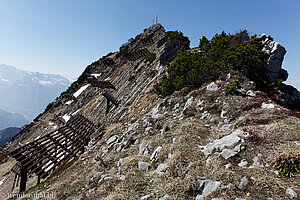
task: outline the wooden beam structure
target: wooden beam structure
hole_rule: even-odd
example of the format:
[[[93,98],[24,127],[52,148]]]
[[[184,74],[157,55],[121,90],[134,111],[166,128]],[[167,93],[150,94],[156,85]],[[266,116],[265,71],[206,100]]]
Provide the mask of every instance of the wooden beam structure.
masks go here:
[[[134,61],[138,59],[142,58],[151,53],[149,51],[147,48],[142,48],[140,49],[135,50],[137,51],[130,52],[128,53],[127,58],[132,61]]]
[[[64,97],[69,100],[75,102],[77,102],[77,100],[75,96],[70,94],[66,94],[62,97]]]
[[[68,122],[62,127],[52,132],[47,134],[42,137],[27,144],[17,149],[10,152],[9,155],[17,160],[17,164],[12,168],[12,172],[16,173],[16,176],[20,177],[20,192],[26,191],[26,185],[27,179],[30,174],[39,176],[37,180],[44,179],[48,176],[56,171],[62,166],[75,156],[79,152],[84,150],[84,146],[86,146],[90,140],[92,135],[95,131],[95,127],[93,123],[83,116],[78,114],[79,115],[72,116]]]
[[[87,78],[89,83],[94,87],[97,87],[101,89],[105,89],[105,88],[117,90],[116,89],[109,81],[100,81],[96,78],[93,76],[91,76]]]
[[[110,109],[110,102],[112,102],[117,108],[120,103],[120,101],[119,101],[107,90],[105,89],[112,89],[116,90],[116,88],[108,81],[100,81],[96,78],[93,76],[91,76],[87,78],[89,83],[90,83],[92,87],[96,87],[100,88],[101,93],[107,100],[106,113],[107,115]]]
[[[6,162],[9,157],[7,152],[4,148],[0,147],[0,164],[4,163],[5,162]]]
[[[66,121],[61,117],[55,114],[55,119],[59,121],[59,123],[61,123],[63,125],[67,124],[66,123]]]
[[[108,90],[103,90],[101,94],[107,99],[107,103],[106,112],[107,115],[110,109],[110,102],[111,102],[117,107],[119,106],[120,102],[120,101],[115,98]]]

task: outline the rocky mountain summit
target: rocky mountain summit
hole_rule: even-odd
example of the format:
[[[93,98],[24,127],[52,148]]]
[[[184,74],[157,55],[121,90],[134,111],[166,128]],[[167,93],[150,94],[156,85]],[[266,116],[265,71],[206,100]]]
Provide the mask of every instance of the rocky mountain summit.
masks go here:
[[[250,39],[243,33],[234,36],[218,35],[210,41],[203,39],[200,47],[189,49],[189,39],[177,31],[166,32],[163,26],[155,24],[137,36],[115,53],[110,53],[87,67],[80,77],[64,92],[29,126],[18,134],[5,148],[10,151],[62,126],[56,115],[67,121],[73,115],[80,113],[94,123],[97,127],[94,137],[85,148],[85,152],[79,155],[38,185],[36,177],[30,177],[27,185],[28,193],[43,192],[55,193],[58,199],[158,199],[162,200],[173,199],[212,199],[216,200],[227,199],[297,199],[300,191],[299,170],[299,148],[300,116],[299,112],[287,108],[299,108],[299,95],[293,88],[282,83],[287,77],[287,72],[280,69],[285,51],[283,47],[264,35]],[[120,103],[117,108],[113,104],[106,115],[107,103],[99,88],[93,87],[88,80],[90,76],[110,82],[117,89],[110,92]],[[6,184],[0,184],[0,195],[10,190],[13,179],[8,172],[15,162],[12,158],[1,165],[0,178]],[[211,44],[221,45],[226,49],[226,44],[236,45],[237,41],[248,41],[247,46],[234,46],[228,50],[237,49],[240,57],[226,56],[224,58],[215,52],[223,52]],[[260,71],[254,71],[249,66],[264,66],[262,77],[269,77],[260,81],[253,80],[253,72],[261,76]],[[242,54],[253,49],[254,59],[246,57],[246,62],[240,62],[235,58],[244,58]],[[203,70],[207,75],[203,76],[193,69],[193,63],[199,64],[198,71]],[[238,64],[235,69],[227,66],[228,60]],[[264,83],[270,92],[258,89]],[[174,83],[167,78],[174,76],[178,81]],[[214,66],[216,71],[212,71],[204,66]],[[265,60],[261,63],[249,63],[255,60]],[[215,53],[217,58],[207,59]],[[189,74],[187,80],[180,75]],[[189,66],[187,70],[179,66]],[[202,81],[200,85],[190,85]]]

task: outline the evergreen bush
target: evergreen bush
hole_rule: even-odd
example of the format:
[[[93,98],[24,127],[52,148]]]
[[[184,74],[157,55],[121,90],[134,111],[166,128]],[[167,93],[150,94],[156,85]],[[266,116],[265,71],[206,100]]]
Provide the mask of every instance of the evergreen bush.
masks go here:
[[[166,96],[171,94],[175,91],[179,90],[185,87],[196,88],[200,87],[204,83],[216,79],[220,74],[233,70],[246,71],[246,75],[249,79],[254,81],[259,89],[263,89],[267,88],[265,72],[266,60],[268,55],[262,51],[263,46],[260,38],[254,37],[250,38],[249,34],[245,30],[233,35],[227,34],[224,32],[217,34],[209,41],[204,35],[200,40],[199,51],[194,53],[183,50],[179,51],[178,55],[173,62],[168,68],[168,76],[163,77],[162,81],[154,86],[154,90],[162,96]],[[173,39],[182,36],[180,33],[175,34],[171,33]],[[172,39],[168,39],[168,43],[174,41]]]

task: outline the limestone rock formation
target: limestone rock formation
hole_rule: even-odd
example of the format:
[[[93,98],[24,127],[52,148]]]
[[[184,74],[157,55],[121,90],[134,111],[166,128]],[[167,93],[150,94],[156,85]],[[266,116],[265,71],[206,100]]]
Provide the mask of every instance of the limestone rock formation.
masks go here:
[[[267,60],[267,67],[266,65],[268,81],[272,83],[277,83],[280,81],[286,81],[288,77],[288,72],[284,69],[282,69],[282,64],[284,57],[286,53],[286,49],[272,38],[269,35],[268,37],[264,34],[263,34],[258,37],[262,39],[263,46],[264,45],[263,51],[265,51],[269,56]],[[300,109],[300,92],[295,88],[291,86],[283,84],[281,84],[280,88],[283,93],[280,101],[281,105],[292,108]]]
[[[282,64],[284,57],[286,53],[286,49],[281,45],[270,37],[268,37],[264,34],[263,34],[258,37],[262,39],[262,42],[264,46],[263,51],[265,51],[269,55],[266,68],[267,68],[267,78],[268,76],[270,82],[276,82],[279,80],[286,81],[288,77],[288,74],[286,70],[282,68]]]

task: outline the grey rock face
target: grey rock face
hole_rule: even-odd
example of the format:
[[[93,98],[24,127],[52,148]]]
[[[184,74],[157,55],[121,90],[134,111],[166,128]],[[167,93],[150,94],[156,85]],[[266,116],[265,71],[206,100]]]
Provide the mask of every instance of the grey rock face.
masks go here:
[[[203,193],[196,196],[196,200],[201,200],[203,199],[210,194],[218,189],[218,187],[222,184],[218,181],[206,180],[199,180],[200,185],[199,186],[199,190]]]
[[[281,68],[284,57],[286,53],[286,51],[284,47],[278,43],[274,41],[273,40],[272,38],[268,37],[264,34],[263,34],[258,37],[262,39],[262,42],[264,46],[263,51],[270,55],[267,61],[267,78],[268,76],[270,82],[276,82],[280,79],[284,80],[283,81],[287,80],[288,75],[287,71]]]
[[[295,88],[291,86],[288,86],[287,89],[283,89],[283,93],[284,92],[281,99],[281,105],[288,107],[295,107],[297,104],[299,107],[300,103],[300,92]]]
[[[253,162],[252,166],[248,167],[251,168],[261,168],[265,166],[259,162],[261,160],[261,156],[263,155],[259,154],[253,158]]]
[[[174,60],[174,59],[177,55],[178,52],[181,48],[186,46],[187,44],[184,43],[180,41],[177,41],[175,42],[169,47],[165,50],[163,54],[161,54],[160,59],[160,63],[161,65],[165,65],[170,62]],[[165,43],[166,41],[166,39],[162,39],[164,40],[161,42]]]
[[[234,185],[230,183],[230,184],[227,185],[222,187],[224,189],[232,190],[236,187]]]

